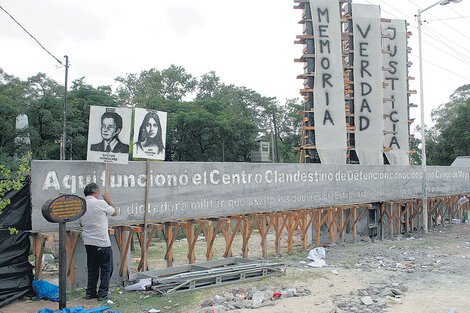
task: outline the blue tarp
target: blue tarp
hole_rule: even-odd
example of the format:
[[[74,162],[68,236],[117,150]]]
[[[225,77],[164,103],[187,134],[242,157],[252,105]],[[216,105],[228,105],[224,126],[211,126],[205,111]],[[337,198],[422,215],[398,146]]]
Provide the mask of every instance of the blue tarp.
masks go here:
[[[59,287],[46,281],[42,280],[33,280],[32,284],[34,289],[38,295],[38,298],[41,299],[46,298],[53,301],[59,301]]]

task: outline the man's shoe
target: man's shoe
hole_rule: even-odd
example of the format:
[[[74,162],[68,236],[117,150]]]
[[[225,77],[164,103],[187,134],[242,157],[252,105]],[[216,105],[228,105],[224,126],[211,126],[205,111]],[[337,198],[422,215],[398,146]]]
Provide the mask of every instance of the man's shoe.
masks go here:
[[[108,296],[99,296],[97,297],[98,301],[104,301],[108,299]]]
[[[96,295],[92,295],[86,294],[85,296],[85,300],[95,299],[99,297]]]

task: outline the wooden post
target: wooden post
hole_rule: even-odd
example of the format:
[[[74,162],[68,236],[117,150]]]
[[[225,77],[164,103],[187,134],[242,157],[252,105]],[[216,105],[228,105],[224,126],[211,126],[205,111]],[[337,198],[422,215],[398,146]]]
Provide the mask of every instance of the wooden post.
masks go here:
[[[280,229],[280,219],[281,213],[275,213],[274,230],[275,228],[275,251],[276,255],[280,255],[280,233],[283,231],[281,230]]]
[[[288,237],[287,241],[288,245],[288,252],[290,255],[293,251],[293,237],[295,229],[294,226],[295,220],[294,222],[295,213],[293,212],[288,212],[288,225],[287,229],[288,233]]]
[[[226,242],[226,250],[224,254],[224,257],[228,257],[229,253],[231,254],[231,246],[238,230],[240,229],[241,225],[242,218],[237,216],[238,217],[232,217],[232,218],[237,220],[237,223],[233,232],[232,233],[228,242],[228,245]]]
[[[301,213],[300,211],[301,217],[301,232],[302,246],[302,250],[305,251],[307,250],[308,246],[308,235],[307,233],[309,225],[308,220],[308,212],[306,211],[302,211]]]
[[[416,205],[416,210],[420,212],[422,211],[422,200],[418,200],[417,207]],[[417,214],[418,218],[418,229],[421,229],[421,219],[419,215],[419,213]],[[429,215],[431,215],[430,213]]]
[[[393,224],[394,216],[393,212],[394,202],[390,202],[390,207],[389,222],[389,226],[390,238],[393,238],[393,232],[394,234],[393,228]]]
[[[242,247],[242,254],[243,258],[247,258],[248,256],[248,241],[250,226],[250,220],[249,216],[244,216],[242,219],[243,223],[242,228],[242,238],[243,242]]]
[[[396,217],[396,221],[397,221],[396,225],[397,235],[401,234],[401,224],[402,206],[402,202],[398,202],[397,204]]]
[[[340,228],[340,237],[342,242],[346,241],[345,240],[345,234],[344,217],[344,210],[341,208],[339,208],[339,212]]]
[[[42,264],[42,260],[44,253],[45,244],[47,240],[47,237],[42,234],[38,233],[34,233],[33,236],[33,249],[35,257],[35,280],[43,280]]]
[[[173,245],[172,246],[173,234],[173,228],[171,223],[165,223],[165,238],[167,251],[166,255],[167,265],[168,268],[173,266],[173,253],[172,249]]]
[[[259,230],[261,238],[261,242],[262,254],[263,258],[266,258],[267,256],[267,226],[266,224],[267,218],[266,214],[262,214],[260,217],[259,226]]]
[[[226,248],[227,253],[226,257],[232,257],[231,243],[230,242],[232,228],[231,230],[231,220],[230,218],[226,218],[224,223],[225,225],[225,232],[223,232],[225,238]]]
[[[187,223],[189,224],[187,228],[188,232],[186,236],[187,236],[188,248],[188,262],[189,264],[193,264],[195,261],[195,255],[194,246],[192,245],[193,241],[197,240],[194,235],[195,227],[194,223],[192,222]]]
[[[69,290],[75,290],[76,280],[74,260],[74,255],[76,248],[77,243],[80,236],[80,233],[75,231],[71,232],[72,231],[67,231],[66,241],[67,255],[68,260],[67,263],[67,270],[66,275],[68,278]]]
[[[207,224],[206,243],[207,244],[206,249],[206,257],[207,261],[208,261],[212,260],[213,256],[213,251],[211,243],[213,242],[214,230],[214,228],[213,221],[208,221]]]
[[[144,223],[143,236],[143,240],[144,246],[147,246],[147,225],[148,221],[149,201],[149,191],[151,178],[150,177],[150,159],[147,159],[146,166],[146,180],[145,201],[145,206]],[[148,269],[147,253],[147,249],[142,249],[141,251],[141,255],[143,260],[143,264],[144,268]]]
[[[384,233],[385,215],[385,211],[386,209],[385,204],[386,203],[382,202],[381,207],[381,215],[380,219],[381,227],[381,240],[384,240]]]
[[[357,241],[357,207],[355,206],[352,208],[353,212],[353,227],[352,225],[353,231],[353,242],[356,243]]]
[[[317,247],[320,246],[321,234],[321,222],[323,209],[317,209],[315,212],[315,244]]]
[[[406,210],[405,215],[406,220],[405,221],[405,233],[408,234],[409,232],[409,223],[410,225],[409,221],[410,213],[409,211],[410,207],[410,201],[408,201],[406,205],[406,209],[404,210]]]

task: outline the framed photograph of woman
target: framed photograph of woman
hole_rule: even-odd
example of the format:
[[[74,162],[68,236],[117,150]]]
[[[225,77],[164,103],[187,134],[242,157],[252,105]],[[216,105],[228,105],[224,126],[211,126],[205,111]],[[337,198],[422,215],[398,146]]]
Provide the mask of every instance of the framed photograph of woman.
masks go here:
[[[158,160],[164,160],[165,156],[166,134],[167,116],[166,112],[137,108],[135,109],[134,126],[134,134],[133,157],[136,158],[142,158]]]

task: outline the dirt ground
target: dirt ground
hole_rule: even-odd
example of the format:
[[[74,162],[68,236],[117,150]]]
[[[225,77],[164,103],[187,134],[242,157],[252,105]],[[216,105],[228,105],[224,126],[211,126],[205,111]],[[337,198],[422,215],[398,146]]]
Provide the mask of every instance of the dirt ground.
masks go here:
[[[310,290],[312,294],[304,297],[297,297],[275,300],[273,306],[251,309],[241,309],[230,311],[240,313],[289,312],[311,313],[377,312],[400,313],[447,313],[453,307],[460,313],[470,312],[470,224],[450,224],[433,228],[428,234],[420,233],[413,233],[408,236],[400,236],[382,241],[363,240],[355,244],[336,244],[326,247],[326,258],[327,266],[322,268],[312,268],[307,266],[307,252],[296,251],[293,255],[283,255],[279,257],[270,257],[269,261],[282,262],[287,265],[287,276],[266,279],[252,283],[247,282],[199,291],[196,298],[190,292],[180,295],[175,301],[181,300],[182,304],[177,307],[156,307],[164,312],[198,312],[203,301],[232,288],[265,285],[272,287],[282,285],[292,288],[305,288]],[[36,312],[44,308],[59,310],[57,304],[49,301],[20,300],[0,309],[2,313]],[[68,308],[82,305],[86,308],[102,306],[106,304],[81,300],[82,294],[69,297]],[[122,312],[149,312],[141,306],[120,307]],[[375,304],[367,305],[361,303],[360,298],[365,295],[370,295]],[[391,288],[399,290],[401,294],[394,297],[389,296]],[[184,297],[190,299],[185,304]],[[113,310],[120,308],[111,305]],[[251,251],[257,251],[254,245]]]

